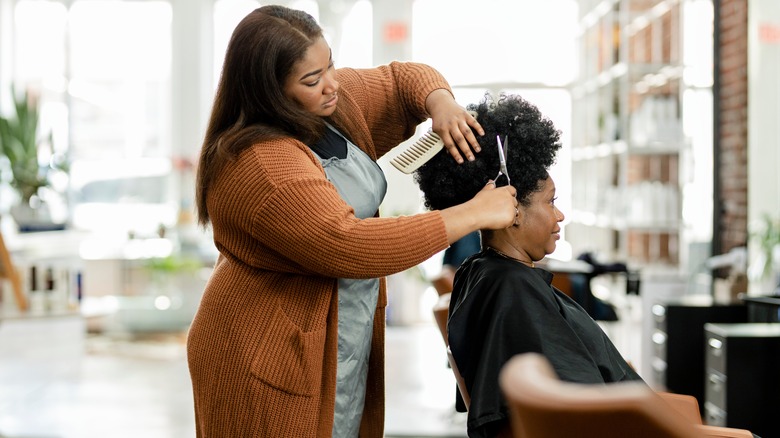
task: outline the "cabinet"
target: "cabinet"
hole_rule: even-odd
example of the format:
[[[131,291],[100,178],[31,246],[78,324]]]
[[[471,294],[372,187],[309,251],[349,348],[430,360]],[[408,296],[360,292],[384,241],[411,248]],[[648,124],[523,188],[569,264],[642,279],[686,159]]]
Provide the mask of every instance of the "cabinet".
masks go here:
[[[687,296],[682,298],[656,303],[652,309],[655,326],[651,336],[653,347],[651,361],[653,373],[652,383],[660,389],[676,393],[692,395],[697,398],[701,410],[704,405],[705,379],[704,324],[709,323],[740,323],[747,322],[747,310],[744,304],[716,304],[707,296]]]
[[[740,295],[741,299],[745,302],[748,310],[748,322],[753,322],[776,323],[780,322],[780,297],[776,296],[762,296]]]
[[[712,3],[698,0],[590,0],[581,2],[579,37],[580,73],[572,89],[573,106],[572,143],[572,208],[565,234],[575,250],[594,250],[612,257],[642,265],[655,264],[675,267],[687,261],[687,243],[694,241],[707,241],[712,238],[706,213],[711,211],[711,180],[711,170],[703,175],[695,172],[697,166],[711,162],[711,74],[707,75],[702,65],[711,70],[711,59],[689,55],[709,50],[701,45],[711,33],[712,16],[701,11]],[[683,220],[684,194],[693,190],[698,213],[686,214],[686,219],[696,221],[697,227],[689,227]],[[697,42],[695,49],[685,51],[688,42]]]
[[[780,408],[780,375],[776,372],[780,364],[780,323],[713,324],[705,324],[706,352],[705,422],[710,425],[743,428],[763,437],[773,437],[780,436],[780,425],[775,416]]]

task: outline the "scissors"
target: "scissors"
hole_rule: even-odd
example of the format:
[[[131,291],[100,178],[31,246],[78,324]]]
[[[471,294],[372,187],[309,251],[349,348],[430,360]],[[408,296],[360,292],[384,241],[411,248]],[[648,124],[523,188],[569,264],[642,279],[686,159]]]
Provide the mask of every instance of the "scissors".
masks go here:
[[[510,185],[510,179],[507,171],[506,162],[506,157],[505,150],[503,146],[499,135],[497,135],[497,145],[500,164],[499,168],[499,172],[494,180],[496,183],[501,175],[505,176],[507,181],[507,185]],[[508,135],[507,138],[506,145],[508,149]]]

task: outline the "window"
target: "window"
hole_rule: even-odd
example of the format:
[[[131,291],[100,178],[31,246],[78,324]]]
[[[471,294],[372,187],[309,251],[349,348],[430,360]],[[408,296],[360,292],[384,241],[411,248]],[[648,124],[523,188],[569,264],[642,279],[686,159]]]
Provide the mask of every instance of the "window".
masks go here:
[[[104,181],[109,187],[116,178],[161,177],[170,173],[171,103],[171,5],[166,1],[113,1],[79,0],[71,2],[31,0],[19,0],[15,8],[13,42],[13,83],[40,95],[43,132],[52,131],[55,150],[66,153],[71,164],[70,191],[77,194],[83,187]],[[155,229],[161,219],[132,213],[138,209],[130,209],[130,216],[124,218],[130,227]],[[73,196],[71,219],[75,228],[87,227],[80,210],[82,197]],[[91,211],[90,216],[109,214],[119,204],[145,202],[120,196],[105,205],[105,210]],[[164,200],[157,199],[150,202],[175,208],[174,196],[166,196]],[[156,192],[170,194],[163,177]]]

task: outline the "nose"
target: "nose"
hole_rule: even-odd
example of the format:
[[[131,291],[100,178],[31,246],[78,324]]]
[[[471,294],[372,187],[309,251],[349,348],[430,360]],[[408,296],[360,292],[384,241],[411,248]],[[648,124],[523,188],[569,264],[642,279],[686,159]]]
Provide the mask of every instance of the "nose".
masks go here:
[[[338,91],[340,84],[335,78],[335,72],[331,69],[324,75],[323,80],[325,81],[325,85],[323,88],[323,93],[328,95],[336,93]]]
[[[565,218],[564,214],[560,211],[560,210],[556,205],[555,210],[556,218],[557,222],[562,222]]]

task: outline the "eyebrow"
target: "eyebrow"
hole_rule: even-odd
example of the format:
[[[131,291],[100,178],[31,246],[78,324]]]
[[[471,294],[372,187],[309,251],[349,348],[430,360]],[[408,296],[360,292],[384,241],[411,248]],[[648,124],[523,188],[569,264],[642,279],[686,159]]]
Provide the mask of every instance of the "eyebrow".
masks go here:
[[[312,76],[314,76],[319,75],[323,70],[321,69],[320,69],[304,74],[301,78],[300,76],[299,81],[302,81]]]
[[[303,76],[299,78],[299,81],[302,81],[312,76],[314,76],[318,75],[322,73],[323,69],[319,69],[312,71],[303,75]],[[332,60],[332,50],[331,48],[328,63],[330,67],[330,65],[333,61]]]

